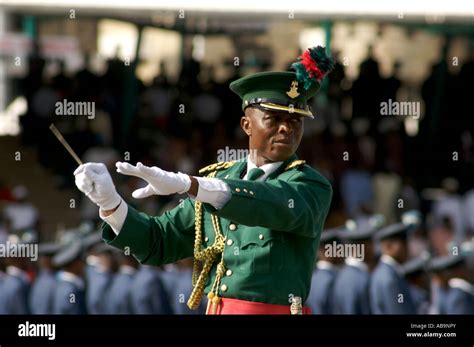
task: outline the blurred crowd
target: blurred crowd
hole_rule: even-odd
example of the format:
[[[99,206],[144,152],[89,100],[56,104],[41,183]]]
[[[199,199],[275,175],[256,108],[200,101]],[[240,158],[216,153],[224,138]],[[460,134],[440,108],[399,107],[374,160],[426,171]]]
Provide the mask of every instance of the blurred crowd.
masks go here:
[[[473,141],[474,123],[463,115],[469,108],[470,81],[474,76],[474,60],[466,61],[456,74],[452,74],[445,59],[436,64],[427,78],[416,91],[399,78],[399,68],[404,62],[395,62],[392,77],[381,77],[378,61],[370,53],[360,66],[358,78],[351,80],[346,76],[343,65],[338,62],[322,92],[312,101],[317,120],[305,122],[304,136],[297,154],[329,179],[335,191],[327,227],[343,225],[348,218],[363,226],[376,214],[383,215],[388,226],[399,221],[404,211],[416,209],[422,212],[423,223],[406,238],[407,256],[400,264],[429,252],[431,258],[449,257],[452,244],[466,244],[474,236],[474,189],[471,178],[474,171]],[[108,166],[119,192],[134,207],[149,214],[160,214],[177,205],[181,196],[157,197],[140,200],[129,198],[132,191],[144,184],[137,179],[116,174],[114,164],[118,160],[160,167],[166,170],[197,174],[198,169],[216,161],[218,151],[227,148],[244,149],[248,147],[247,138],[238,125],[242,113],[240,99],[227,88],[230,82],[241,76],[239,66],[227,81],[217,82],[212,67],[204,66],[191,58],[184,58],[182,72],[174,83],[162,71],[148,86],[130,74],[130,66],[118,59],[109,60],[104,73],[100,75],[90,69],[87,57],[83,69],[69,74],[62,62],[47,61],[38,56],[30,58],[28,75],[16,83],[17,91],[27,99],[28,111],[21,119],[23,144],[37,149],[39,163],[54,175],[58,189],[75,188],[72,173],[77,166],[54,137],[46,135],[53,121],[84,162],[103,162]],[[16,258],[0,259],[0,313],[185,313],[191,285],[189,260],[160,269],[137,265],[133,257],[117,253],[101,244],[85,245],[86,235],[73,242],[63,235],[56,235],[54,244],[58,249],[46,243],[38,209],[29,201],[27,188],[0,182],[0,198],[3,207],[0,222],[0,241],[5,242],[15,236],[18,242],[39,242],[46,247],[38,264]],[[417,136],[409,136],[404,125],[405,116],[380,116],[380,102],[399,99],[400,90],[422,97],[424,108]],[[450,278],[441,279],[436,269],[423,266],[421,272],[432,276],[423,305],[417,312],[452,313],[436,307],[441,299],[437,288],[449,288]],[[95,102],[95,114],[93,120],[83,116],[60,116],[55,113],[55,103],[64,101]],[[83,224],[97,230],[100,224],[97,207],[77,192]],[[382,255],[378,240],[367,270],[371,274]],[[8,293],[25,293],[20,311],[9,307],[17,300],[8,299]],[[140,298],[130,299],[124,308],[123,292],[134,286]],[[79,305],[70,305],[72,299],[63,294],[71,290],[72,285]],[[48,77],[44,71],[49,63],[57,67],[57,74]],[[75,251],[67,248],[79,243],[83,245]],[[104,295],[104,288],[118,293]],[[467,266],[464,260],[454,266]],[[36,298],[47,294],[49,300]],[[315,313],[326,312],[316,307]]]
[[[9,250],[6,257],[0,258],[0,314],[204,314],[204,303],[197,310],[191,311],[186,305],[192,289],[192,259],[184,259],[177,263],[162,268],[138,264],[134,257],[109,246],[102,241],[100,232],[93,231],[90,224],[84,223],[78,229],[65,231],[58,242],[40,243],[36,255],[33,248],[22,257],[14,256],[11,250],[34,245],[24,241],[15,235],[10,235],[6,243]]]
[[[316,266],[313,273],[311,290],[307,302],[314,314],[474,314],[474,239],[464,241],[459,243],[452,239],[437,250],[433,243],[423,238],[419,233],[422,226],[421,214],[417,211],[410,211],[403,214],[400,222],[386,225],[382,215],[374,215],[365,222],[356,224],[352,219],[341,227],[325,230],[322,235]]]

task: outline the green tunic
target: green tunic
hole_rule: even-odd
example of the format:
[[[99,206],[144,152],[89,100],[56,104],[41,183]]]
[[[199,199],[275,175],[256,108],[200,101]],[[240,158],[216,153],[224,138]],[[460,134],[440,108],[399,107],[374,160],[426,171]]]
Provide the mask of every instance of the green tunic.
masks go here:
[[[235,162],[231,167],[217,171],[216,177],[227,183],[231,191],[231,198],[219,211],[208,204],[203,204],[203,247],[211,246],[215,236],[211,218],[211,212],[219,217],[222,232],[226,240],[224,250],[224,260],[227,272],[220,282],[219,296],[273,304],[289,305],[292,296],[300,296],[304,303],[310,291],[311,278],[322,229],[329,209],[332,196],[332,189],[327,179],[309,166],[304,164],[288,169],[288,164],[296,160],[297,156],[292,156],[264,181],[245,181],[240,179],[240,175],[246,167],[246,161]],[[128,214],[119,235],[115,234],[109,225],[103,223],[103,238],[109,244],[121,249],[129,249],[141,263],[155,265],[172,263],[184,258],[193,256],[195,232],[195,220],[194,201],[188,198],[173,209],[158,217],[151,217],[128,206]],[[212,269],[205,289],[206,293],[210,290],[215,277],[216,265]]]

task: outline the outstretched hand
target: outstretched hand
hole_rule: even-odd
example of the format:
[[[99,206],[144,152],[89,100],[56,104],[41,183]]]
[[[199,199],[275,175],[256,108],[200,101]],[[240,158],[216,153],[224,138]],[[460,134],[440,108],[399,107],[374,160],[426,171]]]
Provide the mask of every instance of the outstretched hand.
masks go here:
[[[148,183],[146,187],[135,190],[132,194],[133,197],[139,199],[148,197],[152,195],[168,195],[176,193],[184,193],[188,191],[191,185],[191,178],[187,175],[179,172],[177,173],[165,171],[157,167],[148,167],[139,162],[135,166],[125,162],[116,162],[117,172],[125,175],[138,177],[144,180]]]

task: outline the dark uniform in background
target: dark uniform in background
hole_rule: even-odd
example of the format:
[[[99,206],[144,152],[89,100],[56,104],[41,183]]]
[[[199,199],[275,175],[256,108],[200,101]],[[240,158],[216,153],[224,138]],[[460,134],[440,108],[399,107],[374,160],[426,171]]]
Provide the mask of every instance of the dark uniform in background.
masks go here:
[[[85,283],[82,277],[84,270],[84,255],[83,244],[78,240],[70,244],[63,246],[63,249],[54,256],[52,261],[54,266],[61,269],[57,277],[57,285],[54,296],[53,314],[87,314],[85,299]]]
[[[323,260],[319,259],[316,264],[316,268],[312,274],[311,289],[306,303],[311,309],[313,314],[334,314],[334,307],[333,309],[334,302],[333,296],[334,290],[334,285],[338,269],[337,262],[326,258]],[[339,234],[339,229],[333,229],[329,230],[323,231],[320,242],[320,254],[325,251],[325,245],[330,244],[332,248],[332,242],[340,243]]]
[[[191,294],[193,289],[192,282],[192,258],[187,258],[177,263],[167,267],[165,270],[159,273],[168,294],[172,308],[174,314],[204,314],[206,305],[204,303],[204,299],[198,309],[192,311],[187,305],[187,300]]]
[[[446,307],[447,314],[474,314],[474,286],[470,283],[464,280],[456,278],[449,279],[449,290],[446,299]]]
[[[415,314],[417,310],[410,292],[409,286],[403,275],[403,269],[400,263],[392,257],[384,254],[382,249],[382,255],[378,264],[373,273],[370,288],[370,305],[373,314]],[[403,223],[396,223],[388,226],[379,231],[375,237],[381,242],[394,239],[400,240],[406,246],[406,239],[410,226]]]
[[[39,256],[44,259],[40,259],[40,268],[37,276],[32,286],[29,299],[30,308],[32,314],[52,314],[53,312],[54,296],[57,283],[56,278],[56,273],[50,264],[52,258],[60,249],[60,244],[52,243],[48,243],[39,245]]]
[[[426,270],[430,257],[429,253],[425,253],[403,264],[402,268],[402,272],[407,281],[409,286],[409,290],[418,314],[428,314],[430,309],[429,284]]]
[[[346,245],[363,247],[363,259],[358,259],[354,256],[345,258],[345,264],[339,273],[335,281],[334,288],[334,313],[339,314],[370,314],[369,283],[370,285],[370,268],[373,261],[373,251],[372,238],[374,233],[378,230],[377,226],[363,225],[351,230],[350,227],[345,233],[341,232],[340,236]]]
[[[131,290],[135,275],[137,272],[137,263],[132,256],[120,255],[121,259],[121,265],[117,273],[114,274],[109,290],[105,293],[105,310],[107,314],[132,314],[133,312],[131,297]]]
[[[133,284],[131,286],[131,301],[133,314],[171,314],[172,310],[169,301],[169,299],[164,286],[161,280],[158,268],[146,265],[142,265],[134,276]]]
[[[472,273],[466,267],[466,262],[467,256],[465,253],[455,254],[433,258],[429,266],[429,270],[437,274],[439,278],[438,295],[439,297],[435,305],[440,314],[474,314],[474,287],[472,283]]]
[[[29,314],[28,298],[30,289],[30,281],[25,271],[15,266],[9,265],[11,266],[7,266],[6,273],[3,277],[0,290],[1,295],[0,296],[0,314]]]
[[[17,257],[13,257],[9,258],[6,258],[6,270],[3,279],[0,283],[0,314],[30,314],[28,303],[29,292],[31,287],[30,279],[26,271],[28,267],[29,259]],[[9,242],[16,244],[17,247],[23,242],[15,236],[9,237]]]
[[[85,277],[86,283],[90,283],[92,278],[96,272],[96,268],[99,262],[99,258],[96,251],[99,249],[95,246],[102,244],[101,233],[99,232],[91,232],[80,241],[82,242],[85,254],[85,260],[86,264],[85,271]]]
[[[106,245],[102,243],[94,247],[98,258],[98,264],[88,269],[86,300],[87,310],[89,314],[105,314],[106,310],[105,305],[106,301],[106,297],[108,294],[108,290],[112,282],[113,277],[112,266],[112,247]]]

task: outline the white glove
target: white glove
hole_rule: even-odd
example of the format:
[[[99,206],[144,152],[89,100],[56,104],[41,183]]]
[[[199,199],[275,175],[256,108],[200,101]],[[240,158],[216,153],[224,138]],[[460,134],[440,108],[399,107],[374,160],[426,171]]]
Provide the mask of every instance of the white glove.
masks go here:
[[[128,163],[120,162],[116,162],[117,172],[126,175],[134,176],[145,180],[148,184],[146,187],[135,190],[132,194],[133,197],[138,199],[148,197],[152,195],[168,195],[176,193],[184,193],[188,191],[191,185],[191,180],[189,176],[180,172],[176,173],[165,171],[157,167],[148,167],[139,162],[134,166]]]
[[[116,190],[111,177],[106,167],[103,163],[88,163],[81,165],[74,171],[75,179],[75,183],[79,190],[85,194],[90,200],[96,204],[103,210],[110,210],[115,208],[121,203],[121,198]]]

